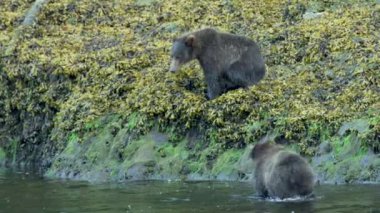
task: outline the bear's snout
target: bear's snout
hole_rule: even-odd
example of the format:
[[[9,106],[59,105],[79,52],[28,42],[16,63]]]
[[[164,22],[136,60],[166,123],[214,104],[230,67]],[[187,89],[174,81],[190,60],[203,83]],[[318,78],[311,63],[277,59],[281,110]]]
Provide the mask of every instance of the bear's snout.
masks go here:
[[[176,59],[173,58],[171,61],[170,67],[169,70],[171,72],[176,72],[180,67],[180,61]]]

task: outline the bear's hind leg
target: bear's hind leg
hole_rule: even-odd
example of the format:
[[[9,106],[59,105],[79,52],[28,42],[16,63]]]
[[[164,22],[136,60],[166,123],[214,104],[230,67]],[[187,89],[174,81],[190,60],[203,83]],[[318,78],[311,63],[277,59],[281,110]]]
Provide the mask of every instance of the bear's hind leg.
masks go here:
[[[250,73],[249,70],[250,70],[249,66],[245,63],[239,61],[234,63],[233,63],[225,73],[225,74],[231,83],[231,87],[235,89],[242,87],[244,88],[248,87],[252,85],[254,81],[253,77]]]

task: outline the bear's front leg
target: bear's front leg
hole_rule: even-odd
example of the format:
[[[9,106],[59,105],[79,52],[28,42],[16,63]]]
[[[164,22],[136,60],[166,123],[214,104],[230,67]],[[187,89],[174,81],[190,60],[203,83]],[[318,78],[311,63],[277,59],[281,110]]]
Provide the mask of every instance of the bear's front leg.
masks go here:
[[[255,180],[256,178],[255,182],[256,192],[258,196],[263,198],[268,197],[268,191],[265,185],[264,181],[264,177],[260,174],[261,175],[255,175]]]
[[[209,100],[211,100],[219,96],[222,92],[222,90],[221,85],[217,76],[211,75],[206,75],[207,91],[207,95]]]
[[[208,85],[207,92],[207,97],[210,101],[211,100],[219,96],[220,92],[219,93],[217,87],[209,86]]]

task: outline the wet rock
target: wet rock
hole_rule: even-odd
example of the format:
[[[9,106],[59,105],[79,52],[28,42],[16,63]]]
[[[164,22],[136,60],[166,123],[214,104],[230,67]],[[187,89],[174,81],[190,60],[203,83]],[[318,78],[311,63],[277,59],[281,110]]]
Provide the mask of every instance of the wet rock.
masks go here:
[[[140,147],[136,152],[133,157],[134,161],[136,162],[140,162],[147,163],[145,162],[155,161],[155,157],[154,144],[148,141]]]
[[[328,162],[334,162],[334,157],[332,155],[326,154],[327,155],[317,156],[313,158],[312,159],[311,163],[314,168],[318,167],[323,166]]]
[[[321,155],[330,153],[332,151],[332,147],[330,143],[331,142],[325,141],[321,143],[318,148],[317,155]]]
[[[365,152],[361,146],[361,142],[356,133],[351,133],[351,134],[341,138],[341,140],[334,142],[335,146],[334,147],[328,142],[324,142],[320,145],[316,156],[312,158],[311,164],[317,176],[318,181],[325,183],[334,183],[338,184],[349,183],[360,183],[377,181],[380,169],[380,158],[370,150]]]
[[[180,28],[177,23],[171,22],[167,23],[165,23],[161,26],[163,30],[163,31],[173,33],[179,32]]]
[[[152,167],[153,168],[155,164],[154,160],[149,162],[138,162],[131,166],[127,171],[125,177],[126,180],[141,180],[148,179],[149,176],[153,171]]]
[[[155,171],[155,169],[157,162],[155,157],[154,142],[150,140],[148,140],[143,143],[142,142],[140,147],[138,148],[130,159],[126,159],[123,164],[127,165],[127,168],[125,178],[127,180],[139,180],[148,179],[151,174]]]
[[[189,149],[195,149],[198,143],[199,144],[202,140],[202,131],[197,128],[192,128],[187,132],[186,137],[187,142],[188,140],[187,147]],[[205,146],[205,144],[202,145]]]
[[[210,180],[210,176],[209,178],[208,176],[197,173],[192,173],[188,175],[187,176],[187,180],[198,181],[205,181]]]
[[[149,133],[150,138],[158,145],[162,145],[168,142],[169,141],[169,137],[165,134],[157,131],[153,131]]]
[[[313,19],[322,17],[324,14],[323,12],[310,12],[308,11],[303,14],[303,19]]]
[[[366,119],[359,119],[349,122],[345,122],[341,127],[338,132],[339,135],[342,136],[347,132],[345,131],[351,130],[355,130],[359,132],[360,133],[362,133],[369,130],[369,121]]]
[[[29,11],[27,13],[24,19],[22,24],[25,25],[32,25],[37,20],[35,20],[40,10],[47,1],[45,0],[36,0],[33,4]]]
[[[136,5],[141,6],[149,6],[155,3],[157,1],[155,0],[136,0],[135,3]]]

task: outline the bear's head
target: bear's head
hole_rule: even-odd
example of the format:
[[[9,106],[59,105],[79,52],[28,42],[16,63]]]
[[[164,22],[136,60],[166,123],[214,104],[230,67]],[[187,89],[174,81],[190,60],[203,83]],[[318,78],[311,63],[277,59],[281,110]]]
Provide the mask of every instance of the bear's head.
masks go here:
[[[186,63],[196,58],[194,47],[195,47],[195,36],[191,34],[175,39],[171,50],[171,62],[170,66],[169,71],[174,72],[175,72],[180,69],[181,66]]]
[[[270,142],[266,142],[264,143],[259,143],[254,146],[250,154],[251,159],[256,160],[258,160],[268,155],[272,155],[272,154],[277,152],[283,149],[283,147],[279,145],[275,144],[271,144]]]

